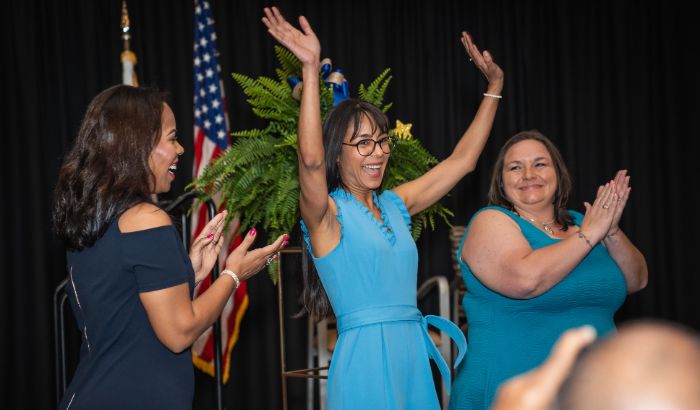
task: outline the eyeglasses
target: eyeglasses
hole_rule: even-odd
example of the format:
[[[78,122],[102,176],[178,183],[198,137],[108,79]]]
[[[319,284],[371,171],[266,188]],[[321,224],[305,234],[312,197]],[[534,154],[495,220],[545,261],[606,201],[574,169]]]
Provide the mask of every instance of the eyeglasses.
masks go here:
[[[368,139],[363,139],[356,143],[355,144],[343,143],[343,145],[352,146],[356,147],[358,153],[362,156],[370,156],[375,151],[376,145],[380,145],[379,146],[382,152],[386,154],[390,154],[394,144],[393,139],[389,137],[385,137],[378,140]]]

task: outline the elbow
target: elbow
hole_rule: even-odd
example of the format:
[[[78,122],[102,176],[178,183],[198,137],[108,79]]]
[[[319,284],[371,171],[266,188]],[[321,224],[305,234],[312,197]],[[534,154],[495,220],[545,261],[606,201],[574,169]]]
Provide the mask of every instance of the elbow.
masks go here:
[[[183,352],[190,348],[190,347],[194,341],[186,337],[183,336],[179,337],[174,337],[167,340],[159,339],[164,346],[173,353],[178,354]]]
[[[302,155],[300,152],[299,159],[299,163],[302,168],[306,170],[313,171],[320,169],[325,169],[325,161],[323,157],[316,156],[312,155]]]
[[[176,354],[186,351],[194,342],[197,336],[191,331],[178,331],[160,332],[156,331],[156,335],[159,340],[167,349]]]
[[[515,299],[530,299],[542,294],[546,289],[542,290],[542,283],[537,276],[521,274],[515,272],[511,277],[510,285],[508,287],[508,296]]]
[[[640,291],[646,288],[646,287],[648,283],[648,272],[645,267],[638,275],[638,279],[635,284],[636,286],[632,287],[628,289],[628,293],[632,293]]]
[[[318,153],[309,152],[305,152],[300,148],[298,152],[299,160],[299,167],[308,170],[314,170],[326,167],[326,159],[322,152],[320,156]]]
[[[535,297],[542,293],[538,291],[539,287],[534,283],[529,282],[531,281],[522,281],[524,282],[515,283],[512,288],[510,297],[517,299],[530,299]]]

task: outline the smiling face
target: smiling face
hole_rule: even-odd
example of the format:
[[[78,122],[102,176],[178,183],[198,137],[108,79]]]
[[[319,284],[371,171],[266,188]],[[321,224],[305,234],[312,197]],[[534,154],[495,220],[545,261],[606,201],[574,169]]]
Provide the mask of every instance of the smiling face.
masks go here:
[[[169,191],[177,170],[178,157],[184,153],[184,149],[177,140],[177,134],[175,118],[171,109],[168,105],[164,103],[162,118],[161,133],[157,144],[151,152],[149,159],[149,166],[151,170],[155,184],[151,189],[153,193],[163,193]]]
[[[381,185],[384,173],[390,155],[382,151],[382,146],[386,150],[388,140],[381,144],[383,139],[388,138],[374,122],[370,120],[368,114],[362,114],[357,133],[351,125],[347,131],[343,141],[344,144],[360,144],[359,146],[343,145],[338,162],[342,183],[350,192],[358,192],[378,189]],[[370,146],[374,146],[374,150],[367,156],[360,155],[360,151],[365,152]]]
[[[518,208],[529,209],[543,205],[547,206],[552,204],[557,190],[558,178],[556,170],[549,152],[543,143],[532,139],[526,139],[511,146],[505,154],[502,172],[503,190],[508,200]]]

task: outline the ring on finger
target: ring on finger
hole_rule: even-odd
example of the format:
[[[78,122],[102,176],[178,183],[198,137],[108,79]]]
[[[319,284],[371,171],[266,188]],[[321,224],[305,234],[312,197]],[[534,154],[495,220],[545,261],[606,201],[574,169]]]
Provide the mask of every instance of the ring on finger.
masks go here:
[[[608,209],[609,208],[609,204],[606,203],[602,205],[603,210],[604,209]]]
[[[266,260],[265,265],[268,266],[274,261],[274,258],[270,257],[267,257]]]

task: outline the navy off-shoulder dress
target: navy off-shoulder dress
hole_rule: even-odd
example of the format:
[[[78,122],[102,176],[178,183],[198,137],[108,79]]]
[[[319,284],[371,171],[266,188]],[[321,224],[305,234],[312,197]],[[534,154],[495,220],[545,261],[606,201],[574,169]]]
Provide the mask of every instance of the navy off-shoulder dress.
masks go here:
[[[90,248],[66,254],[69,274],[68,295],[75,318],[82,334],[82,343],[78,367],[58,409],[191,409],[194,390],[194,378],[190,349],[176,354],[163,345],[156,336],[139,297],[140,292],[150,292],[189,282],[190,296],[194,287],[194,273],[188,256],[175,228],[171,225],[127,233],[120,232],[116,219],[100,239]]]

